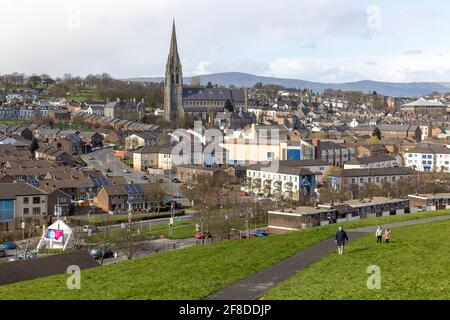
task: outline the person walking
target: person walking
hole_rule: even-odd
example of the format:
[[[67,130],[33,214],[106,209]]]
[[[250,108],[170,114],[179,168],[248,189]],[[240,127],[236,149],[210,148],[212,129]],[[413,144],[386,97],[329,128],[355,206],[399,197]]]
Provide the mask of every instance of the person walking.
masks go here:
[[[346,233],[343,229],[342,227],[339,227],[335,237],[335,241],[338,247],[338,254],[341,254],[342,256],[344,247],[346,241],[348,241],[348,237]]]
[[[378,243],[382,243],[383,230],[381,226],[378,226],[378,227],[375,234],[376,234],[377,242]]]
[[[389,243],[389,241],[391,237],[391,233],[390,229],[386,229],[384,232],[384,238],[386,243]]]

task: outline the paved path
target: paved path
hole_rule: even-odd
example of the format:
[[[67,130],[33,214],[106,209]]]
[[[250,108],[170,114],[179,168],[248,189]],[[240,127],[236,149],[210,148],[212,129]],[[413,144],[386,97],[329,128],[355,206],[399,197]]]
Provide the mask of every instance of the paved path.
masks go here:
[[[271,288],[312,264],[336,250],[336,245],[333,238],[330,238],[281,261],[276,264],[227,287],[206,298],[208,300],[253,300],[258,298],[267,290]],[[394,228],[425,223],[439,221],[450,220],[450,216],[440,216],[413,220],[382,225],[385,228]],[[354,241],[371,232],[375,232],[377,226],[371,226],[354,229],[347,231],[349,242]]]

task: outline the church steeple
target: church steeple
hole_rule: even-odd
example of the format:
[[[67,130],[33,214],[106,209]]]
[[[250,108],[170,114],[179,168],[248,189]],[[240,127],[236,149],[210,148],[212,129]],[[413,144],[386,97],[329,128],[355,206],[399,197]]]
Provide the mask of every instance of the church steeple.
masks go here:
[[[182,69],[181,62],[178,51],[176,32],[175,24],[175,20],[173,20],[169,54],[167,59],[165,79],[164,94],[164,99],[165,119],[168,121],[172,121],[183,117],[182,96],[183,85],[182,76]]]
[[[173,61],[175,60],[173,59],[179,60],[178,50],[177,46],[176,29],[175,24],[175,20],[173,20],[172,31],[170,48],[169,55],[169,59]]]

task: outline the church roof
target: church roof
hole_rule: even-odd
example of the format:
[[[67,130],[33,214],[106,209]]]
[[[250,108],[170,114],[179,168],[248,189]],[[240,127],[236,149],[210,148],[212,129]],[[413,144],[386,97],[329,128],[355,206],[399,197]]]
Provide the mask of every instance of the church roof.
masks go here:
[[[183,89],[183,100],[215,100],[224,101],[229,100],[232,102],[245,102],[245,94],[243,89],[238,89],[216,88],[195,88],[187,87]]]

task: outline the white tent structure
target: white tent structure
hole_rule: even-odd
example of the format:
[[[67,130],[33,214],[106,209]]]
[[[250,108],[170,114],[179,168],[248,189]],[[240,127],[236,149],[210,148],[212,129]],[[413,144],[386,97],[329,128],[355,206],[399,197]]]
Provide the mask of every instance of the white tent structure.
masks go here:
[[[42,248],[53,249],[60,249],[64,250],[72,247],[74,240],[74,235],[72,230],[67,224],[60,220],[59,220],[54,223],[45,229],[37,248],[37,251]]]

